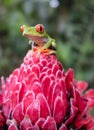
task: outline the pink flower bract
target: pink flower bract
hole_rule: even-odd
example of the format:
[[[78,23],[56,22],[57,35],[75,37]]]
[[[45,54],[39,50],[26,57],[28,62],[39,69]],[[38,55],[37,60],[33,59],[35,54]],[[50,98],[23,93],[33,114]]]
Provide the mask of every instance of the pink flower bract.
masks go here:
[[[4,125],[6,125],[6,129],[11,130],[94,130],[94,117],[90,115],[90,111],[94,106],[94,90],[90,89],[90,90],[85,91],[87,87],[87,83],[82,81],[76,81],[74,78],[74,70],[70,69],[66,72],[65,72],[63,67],[55,55],[47,55],[43,53],[39,55],[38,56],[37,52],[32,55],[32,51],[30,50],[27,54],[24,59],[24,61],[19,68],[15,69],[11,75],[5,81],[3,77],[2,80],[2,91],[0,96],[2,97],[0,103],[2,107],[1,109],[0,118],[0,125],[2,130],[4,129]]]

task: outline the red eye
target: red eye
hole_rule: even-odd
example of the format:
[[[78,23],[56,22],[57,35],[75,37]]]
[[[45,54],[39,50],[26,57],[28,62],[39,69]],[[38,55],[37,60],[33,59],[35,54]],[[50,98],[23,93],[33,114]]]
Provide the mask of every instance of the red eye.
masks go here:
[[[37,32],[44,32],[44,26],[41,24],[39,24],[35,26]]]
[[[24,32],[24,26],[23,24],[20,28],[21,32]]]

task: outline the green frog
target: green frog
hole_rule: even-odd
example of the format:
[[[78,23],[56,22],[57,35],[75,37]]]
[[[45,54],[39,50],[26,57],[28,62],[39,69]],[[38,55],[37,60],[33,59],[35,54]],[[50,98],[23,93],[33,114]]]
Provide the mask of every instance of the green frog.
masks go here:
[[[28,38],[29,38],[29,43],[32,43],[32,49],[35,53],[35,51],[39,51],[40,53],[55,54],[56,54],[56,46],[55,39],[53,39],[47,34],[43,25],[41,24],[37,24],[36,26],[32,26],[22,25],[21,28],[20,28],[23,35],[24,36]]]

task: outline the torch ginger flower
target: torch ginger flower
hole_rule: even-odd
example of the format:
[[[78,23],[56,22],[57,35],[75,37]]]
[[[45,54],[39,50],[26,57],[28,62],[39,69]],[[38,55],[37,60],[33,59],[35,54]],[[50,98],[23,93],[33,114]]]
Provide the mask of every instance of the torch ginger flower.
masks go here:
[[[94,90],[92,89],[85,91],[87,87],[87,83],[83,81],[79,81],[75,80],[74,75],[74,69],[69,69],[66,73],[62,65],[58,60],[55,54],[48,54],[47,56],[46,52],[49,52],[49,48],[41,51],[43,52],[39,54],[39,53],[36,49],[28,51],[21,66],[13,71],[13,72],[5,81],[3,77],[1,78],[2,84],[2,89],[0,95],[0,130],[94,130],[94,117],[90,115],[90,111],[94,108]],[[43,27],[42,31],[44,30],[43,26],[38,26],[38,31],[40,32]],[[43,45],[45,40],[48,40],[42,37],[43,42],[42,43]],[[24,31],[24,26],[22,26],[20,30]],[[42,39],[37,37],[37,42]],[[52,45],[50,46],[54,47],[56,46]],[[50,39],[52,38],[47,37]],[[49,45],[48,42],[47,45]],[[35,52],[33,51],[36,50]]]
[[[54,55],[47,55],[42,53],[38,58],[36,52],[33,56],[30,50],[26,56],[25,55],[24,61],[19,68],[15,69],[11,75],[6,80],[5,82],[3,78],[2,79],[2,109],[1,109],[3,114],[0,114],[1,128],[3,130],[5,125],[8,130],[93,130],[94,128],[94,118],[90,115],[89,111],[94,107],[94,90],[91,89],[83,93],[83,92],[87,87],[87,83],[82,81],[76,81],[74,78],[74,73],[73,69],[69,69],[68,72],[64,72],[64,69],[60,62],[58,61],[56,56]]]

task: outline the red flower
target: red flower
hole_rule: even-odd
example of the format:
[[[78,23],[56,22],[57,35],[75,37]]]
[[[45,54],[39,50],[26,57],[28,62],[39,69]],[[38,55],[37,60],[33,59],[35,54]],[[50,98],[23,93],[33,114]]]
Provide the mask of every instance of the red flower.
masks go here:
[[[1,112],[2,110],[3,115],[0,119],[4,116],[5,121],[1,123],[2,125],[2,130],[3,130],[4,122],[6,125],[8,130],[62,130],[93,130],[94,128],[94,116],[93,118],[90,114],[90,110],[94,107],[94,90],[89,90],[85,92],[85,90],[87,87],[87,83],[82,81],[76,81],[74,78],[74,73],[73,69],[69,69],[68,72],[65,72],[63,67],[55,55],[52,55],[40,54],[40,56],[35,53],[34,52],[33,56],[31,51],[29,51],[26,56],[25,55],[24,61],[19,68],[15,69],[13,73],[6,80],[5,82],[3,78],[2,79],[2,107]]]

